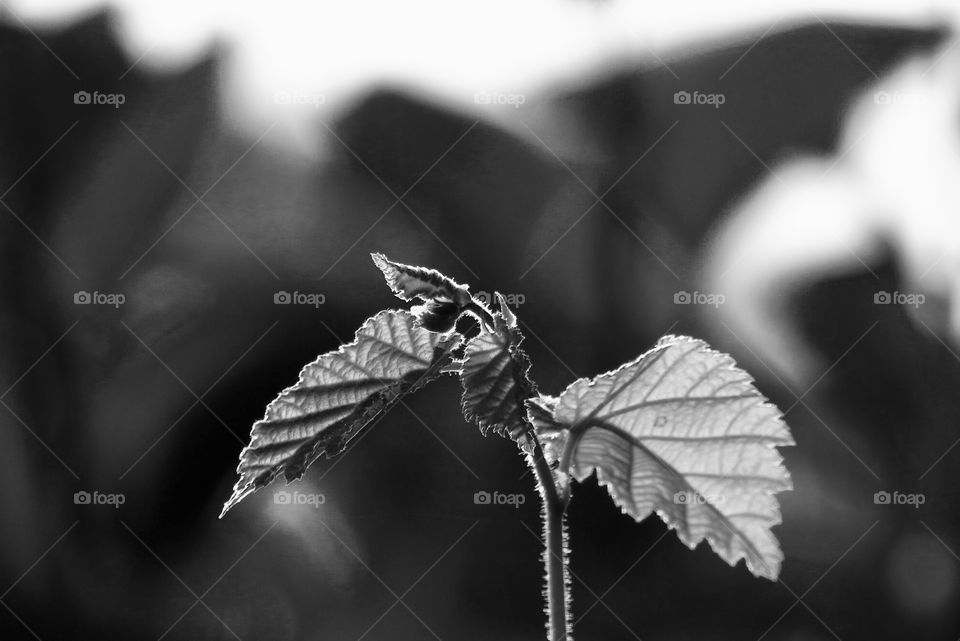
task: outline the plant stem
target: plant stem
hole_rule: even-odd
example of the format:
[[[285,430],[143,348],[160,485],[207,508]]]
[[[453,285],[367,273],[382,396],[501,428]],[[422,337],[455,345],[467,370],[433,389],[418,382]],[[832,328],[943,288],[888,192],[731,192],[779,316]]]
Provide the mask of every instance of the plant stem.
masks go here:
[[[527,414],[523,411],[521,420],[525,423],[528,459],[535,473],[543,502],[543,528],[542,541],[544,545],[543,559],[545,568],[546,585],[545,589],[548,641],[572,641],[572,632],[568,608],[570,604],[568,564],[564,519],[569,497],[568,481],[563,480],[561,490],[545,456],[534,427]],[[523,335],[509,330],[515,326],[515,318],[505,320],[501,315],[493,316],[484,305],[472,298],[470,302],[464,309],[475,317],[482,327],[492,332],[503,331],[510,342],[509,352],[514,363],[514,379],[520,387],[518,402],[522,407],[525,400],[535,398],[537,394],[536,387],[528,377],[529,359],[518,347]],[[506,316],[507,312],[502,299],[498,298]]]
[[[546,577],[545,595],[547,602],[546,606],[548,641],[572,641],[572,631],[569,625],[570,619],[568,609],[570,601],[568,590],[569,586],[567,548],[565,540],[564,521],[569,495],[565,492],[559,492],[552,472],[545,458],[539,442],[532,433],[528,433],[528,441],[532,447],[533,466],[542,493],[544,530],[543,535],[544,551],[543,555]]]

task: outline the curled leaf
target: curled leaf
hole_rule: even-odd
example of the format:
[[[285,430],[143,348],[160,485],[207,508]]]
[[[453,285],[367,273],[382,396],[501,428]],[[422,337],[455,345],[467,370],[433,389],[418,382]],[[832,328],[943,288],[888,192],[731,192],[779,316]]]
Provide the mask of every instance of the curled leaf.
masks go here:
[[[370,255],[378,268],[382,271],[388,285],[396,296],[405,301],[410,301],[418,298],[424,301],[436,300],[440,302],[452,303],[461,309],[471,302],[471,297],[467,288],[457,283],[448,277],[433,269],[408,265],[391,261],[382,253],[375,253]]]

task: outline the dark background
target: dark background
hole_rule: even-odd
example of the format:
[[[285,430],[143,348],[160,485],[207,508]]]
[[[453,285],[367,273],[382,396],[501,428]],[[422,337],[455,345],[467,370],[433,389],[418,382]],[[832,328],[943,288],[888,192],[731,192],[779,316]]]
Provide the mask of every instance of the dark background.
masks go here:
[[[820,23],[771,32],[721,81],[714,80],[751,45],[708,44],[672,65],[684,84],[655,64],[619,69],[529,106],[552,148],[589,151],[564,158],[586,187],[548,151],[499,127],[408,92],[378,87],[329,122],[324,161],[310,162],[242,137],[218,115],[219,54],[185,71],[162,75],[133,70],[115,43],[106,14],[41,35],[82,80],[75,79],[34,35],[17,26],[0,26],[0,242],[0,393],[0,501],[1,638],[5,639],[542,639],[539,505],[532,478],[509,441],[481,435],[460,417],[457,382],[445,380],[391,411],[338,460],[316,463],[298,487],[327,497],[321,509],[276,506],[266,489],[218,521],[249,426],[304,363],[350,337],[366,316],[397,305],[367,255],[372,251],[437,268],[477,288],[525,295],[520,314],[541,390],[556,393],[577,377],[595,375],[643,352],[665,331],[705,336],[711,319],[672,302],[674,290],[696,290],[695,269],[719,213],[763,174],[765,168],[705,110],[685,111],[672,103],[673,92],[692,85],[738,97],[724,118],[766,163],[791,151],[832,151],[843,105],[872,79],[867,69]],[[577,639],[956,639],[960,533],[955,512],[957,449],[919,480],[958,435],[960,364],[950,349],[917,328],[902,309],[869,304],[878,282],[867,273],[821,280],[792,301],[808,344],[836,366],[802,399],[762,367],[753,372],[761,390],[786,412],[798,446],[783,451],[797,490],[780,495],[785,523],[775,530],[786,556],[781,584],[754,578],[742,567],[730,568],[704,545],[692,553],[656,518],[634,524],[592,481],[576,487],[569,515]],[[832,28],[868,67],[882,73],[909,52],[930,49],[945,33],[833,24]],[[126,94],[119,110],[72,104],[71,95],[84,86]],[[873,493],[893,488],[926,495],[922,508],[874,505]],[[321,308],[273,305],[276,290],[322,292]],[[121,308],[74,305],[76,290],[125,293]],[[474,505],[476,490],[524,493],[521,508]],[[79,490],[123,493],[123,507],[74,505]],[[891,292],[901,280],[892,256],[874,269]],[[628,171],[603,199],[617,215],[598,205],[564,236],[589,206]],[[636,161],[678,119],[677,130]],[[559,244],[520,278],[559,237]],[[875,329],[848,351],[875,319]]]

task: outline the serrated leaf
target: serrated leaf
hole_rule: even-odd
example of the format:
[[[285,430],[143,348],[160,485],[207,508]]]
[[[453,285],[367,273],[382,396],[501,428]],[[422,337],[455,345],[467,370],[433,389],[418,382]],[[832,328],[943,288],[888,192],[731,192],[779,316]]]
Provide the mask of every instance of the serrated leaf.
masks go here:
[[[600,483],[605,484],[618,507],[639,521],[656,511],[691,549],[704,539],[732,566],[742,557],[752,574],[776,579],[784,556],[770,528],[782,521],[775,493],[793,488],[776,447],[794,444],[780,412],[759,393],[749,375],[737,367],[730,356],[711,350],[704,342],[690,338],[668,336],[639,358],[593,380],[579,379],[564,391],[556,405],[553,419],[569,427],[572,435],[565,456],[573,476],[582,481],[595,470]]]
[[[554,411],[559,398],[551,396],[541,395],[526,401],[528,419],[533,426],[544,453],[545,458],[551,467],[556,466],[559,462],[570,433],[568,427],[554,420]]]
[[[520,346],[524,335],[514,326],[509,326],[499,313],[494,318],[495,329],[482,328],[480,333],[468,342],[464,352],[461,373],[463,389],[462,405],[464,416],[479,425],[482,433],[486,434],[490,431],[518,440],[527,429],[525,400],[537,395],[536,386],[529,376],[530,360]]]
[[[243,450],[238,469],[239,479],[229,500],[225,503],[221,517],[247,495],[267,485],[282,474],[288,483],[300,477],[308,466],[322,455],[330,457],[342,452],[349,441],[374,419],[391,407],[402,397],[441,375],[443,369],[452,361],[451,352],[460,342],[460,334],[441,335],[416,326],[413,314],[405,311],[384,311],[367,320],[356,333],[354,341],[319,357],[302,369],[297,384],[284,390],[268,405],[264,418],[253,425],[249,446]]]
[[[375,253],[370,255],[378,268],[382,271],[388,285],[396,296],[405,301],[411,301],[418,298],[426,302],[435,300],[441,303],[453,303],[460,309],[472,301],[468,289],[436,270],[417,266],[408,265],[391,261],[382,253]]]

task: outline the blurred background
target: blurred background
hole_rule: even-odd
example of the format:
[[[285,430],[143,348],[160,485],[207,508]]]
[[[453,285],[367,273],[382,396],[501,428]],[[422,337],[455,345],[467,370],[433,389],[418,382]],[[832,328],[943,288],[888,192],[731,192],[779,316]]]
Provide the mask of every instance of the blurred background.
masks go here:
[[[656,517],[639,524],[621,514],[593,480],[576,487],[569,516],[577,639],[671,640],[957,639],[960,521],[956,513],[960,428],[960,62],[956,9],[946,2],[536,2],[166,3],[0,0],[0,505],[0,636],[4,639],[543,639],[538,497],[515,445],[482,435],[460,417],[457,381],[444,380],[391,411],[338,459],[319,462],[290,490],[321,498],[299,505],[279,503],[271,487],[217,520],[251,425],[305,362],[349,339],[366,316],[396,305],[368,253],[435,267],[478,290],[508,293],[522,320],[539,387],[549,394],[639,355],[665,332],[698,336],[733,354],[785,414],[798,446],[783,450],[797,489],[781,495],[784,524],[775,529],[786,556],[780,583],[757,579],[701,547],[691,553]],[[476,505],[478,491],[521,494],[522,505]]]

